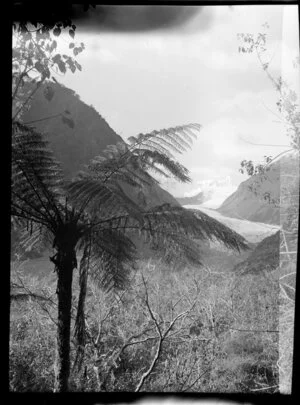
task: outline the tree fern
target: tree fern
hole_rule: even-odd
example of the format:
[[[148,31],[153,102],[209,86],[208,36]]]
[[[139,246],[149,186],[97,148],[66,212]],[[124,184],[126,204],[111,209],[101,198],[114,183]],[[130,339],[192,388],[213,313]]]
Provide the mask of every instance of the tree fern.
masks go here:
[[[195,213],[186,209],[165,204],[145,211],[123,191],[121,184],[128,184],[141,190],[158,182],[148,172],[155,171],[164,176],[172,176],[183,182],[189,181],[188,171],[174,159],[170,150],[181,153],[188,147],[200,126],[194,124],[161,130],[131,138],[131,144],[120,144],[111,146],[105,151],[104,156],[94,158],[90,163],[87,170],[71,181],[64,181],[60,168],[42,135],[25,125],[13,124],[12,165],[12,214],[21,221],[25,220],[25,230],[29,236],[23,241],[26,249],[42,240],[49,240],[56,252],[51,258],[58,276],[58,321],[59,325],[58,352],[63,360],[55,374],[62,375],[69,368],[70,315],[72,294],[71,290],[73,269],[77,267],[77,254],[81,251],[82,257],[79,266],[79,277],[80,289],[75,327],[75,334],[78,344],[78,366],[81,364],[85,339],[84,326],[84,310],[87,285],[89,276],[100,286],[107,290],[123,288],[129,280],[130,272],[136,265],[137,251],[132,239],[134,234],[138,234],[155,249],[160,251],[167,262],[171,265],[179,257],[185,257],[188,262],[198,266],[202,263],[197,240],[215,238],[222,241],[226,246],[238,250],[247,248],[244,238],[223,225],[204,214]]]
[[[181,207],[176,207],[169,204],[164,204],[153,209],[141,212],[141,216],[143,221],[143,225],[132,216],[128,215],[120,215],[112,216],[104,220],[97,221],[95,216],[90,229],[101,229],[101,231],[110,230],[121,232],[127,235],[136,232],[140,234],[146,242],[153,244],[157,248],[162,250],[171,249],[174,253],[174,259],[185,253],[185,249],[188,241],[192,247],[194,241],[207,239],[210,240],[219,240],[228,248],[239,251],[248,247],[244,238],[226,226],[206,215],[197,211],[187,210]],[[200,252],[198,248],[198,256],[197,263],[201,264]],[[172,249],[176,244],[176,250]],[[182,248],[179,246],[182,241]]]
[[[42,135],[30,128],[19,123],[14,123],[12,129],[12,215],[19,217],[45,225],[51,224],[55,227],[55,221],[60,218],[59,198],[61,195],[61,188],[63,184],[62,175],[59,165],[55,160],[51,151],[49,150],[47,142],[43,139]]]

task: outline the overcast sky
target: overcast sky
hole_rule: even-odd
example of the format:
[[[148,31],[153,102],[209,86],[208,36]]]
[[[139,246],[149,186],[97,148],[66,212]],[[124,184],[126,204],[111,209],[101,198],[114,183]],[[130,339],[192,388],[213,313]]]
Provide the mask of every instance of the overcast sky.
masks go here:
[[[202,128],[192,150],[177,158],[190,170],[193,183],[187,186],[163,184],[169,191],[178,196],[197,188],[197,181],[229,176],[235,186],[246,178],[238,173],[240,161],[246,158],[261,161],[264,155],[275,155],[288,147],[254,146],[244,141],[265,144],[288,145],[288,139],[282,126],[272,112],[277,113],[276,107],[277,95],[255,55],[238,53],[237,33],[258,33],[265,29],[261,26],[267,22],[270,28],[266,30],[268,38],[268,57],[272,59],[269,70],[275,75],[284,74],[299,94],[299,70],[293,69],[293,61],[299,54],[299,43],[297,6],[220,6],[180,7],[183,19],[165,29],[138,31],[107,29],[92,30],[78,23],[75,40],[85,44],[86,50],[77,57],[82,66],[82,72],[68,73],[63,77],[59,77],[59,81],[76,91],[84,102],[95,107],[113,129],[125,139],[131,135],[188,123],[200,123]],[[65,48],[70,39],[66,34],[60,41]],[[126,13],[119,8],[117,18],[126,17]],[[132,6],[129,14],[134,18]],[[141,6],[136,6],[136,12],[140,11]]]

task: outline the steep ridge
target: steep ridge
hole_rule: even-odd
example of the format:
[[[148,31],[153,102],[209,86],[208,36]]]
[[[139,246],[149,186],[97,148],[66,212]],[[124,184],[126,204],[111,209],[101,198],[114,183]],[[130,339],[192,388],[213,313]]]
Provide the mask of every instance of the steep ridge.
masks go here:
[[[264,270],[271,271],[276,270],[280,263],[280,231],[278,231],[274,234],[269,236],[261,241],[255,248],[251,253],[246,260],[238,264],[234,267],[233,271],[242,274],[258,274]]]
[[[280,225],[280,215],[282,215],[282,211],[279,206],[279,200],[291,193],[293,189],[297,190],[299,186],[299,154],[297,150],[290,150],[276,158],[269,166],[267,171],[263,174],[253,176],[240,184],[236,192],[229,196],[217,210],[224,215],[231,217],[269,224]],[[268,196],[270,196],[271,201],[268,200]],[[262,198],[266,195],[266,199]]]
[[[49,101],[43,94],[47,85],[42,86],[35,94],[28,111],[24,114],[23,119],[24,123],[39,120],[31,125],[45,134],[57,159],[61,162],[62,168],[65,174],[68,178],[72,177],[79,171],[94,157],[101,154],[108,145],[123,141],[123,139],[114,131],[100,114],[92,107],[84,103],[74,91],[57,83],[51,83],[51,87],[54,91],[53,98]],[[144,192],[146,198],[140,198],[140,193],[132,187],[125,185],[124,190],[132,199],[148,208],[165,203],[169,203],[173,205],[179,205],[175,198],[170,194],[157,185],[151,187],[147,187]],[[74,123],[74,128],[68,126],[58,114],[63,113],[67,111],[64,116],[71,119]],[[42,119],[55,116],[49,119]]]
[[[266,175],[255,175],[240,184],[238,188],[233,194],[229,196],[217,210],[219,212],[230,217],[269,224],[280,225],[280,208],[262,197],[265,196],[270,195],[273,200],[278,199],[280,195],[280,166],[279,162],[275,162],[266,173]]]

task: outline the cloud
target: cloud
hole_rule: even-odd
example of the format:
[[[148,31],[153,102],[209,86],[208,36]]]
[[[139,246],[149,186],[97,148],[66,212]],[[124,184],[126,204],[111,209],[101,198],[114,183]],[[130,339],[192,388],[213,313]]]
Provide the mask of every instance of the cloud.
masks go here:
[[[100,35],[94,35],[90,33],[76,33],[74,40],[70,38],[69,33],[63,32],[57,40],[58,48],[57,50],[62,54],[67,54],[73,56],[72,52],[69,48],[69,45],[72,41],[76,44],[83,43],[86,49],[75,58],[82,64],[85,69],[86,63],[90,63],[94,64],[99,61],[102,63],[107,63],[116,62],[120,60],[120,55],[111,47],[104,43]]]
[[[85,43],[86,49],[78,58],[84,68],[78,79],[68,78],[70,84],[88,104],[92,104],[105,116],[112,127],[124,137],[142,132],[192,122],[204,124],[200,135],[192,150],[179,157],[181,163],[190,169],[195,189],[197,180],[230,174],[235,184],[242,179],[238,171],[241,159],[261,160],[264,154],[274,154],[281,149],[251,145],[239,138],[255,143],[287,143],[286,135],[278,123],[271,122],[277,119],[269,110],[276,110],[277,94],[254,54],[238,54],[237,32],[260,32],[261,26],[266,20],[270,24],[268,48],[271,54],[276,53],[271,66],[275,74],[280,73],[282,44],[282,6],[262,6],[258,7],[236,6],[231,10],[227,7],[205,7],[193,15],[188,11],[177,19],[176,12],[164,28],[155,26],[148,30],[127,29],[127,16],[110,16],[110,20],[115,20],[126,28],[106,28],[99,32],[84,31],[84,24],[78,24],[78,32],[75,38]],[[190,190],[190,185],[179,185],[174,188],[177,195]],[[129,18],[136,19],[140,11],[138,6]],[[96,85],[101,89],[101,94],[94,91]]]
[[[211,123],[208,125],[203,127],[202,135],[212,146],[212,152],[214,157],[219,157],[223,159],[234,158],[238,157],[240,154],[242,149],[244,148],[240,141],[238,137],[239,129],[244,127],[243,121],[238,118],[233,119],[224,117]]]
[[[83,55],[82,54],[83,58],[92,58],[93,60],[97,59],[105,63],[114,63],[119,61],[120,59],[117,55],[110,50],[109,49],[97,47],[96,49],[94,48],[87,49]]]

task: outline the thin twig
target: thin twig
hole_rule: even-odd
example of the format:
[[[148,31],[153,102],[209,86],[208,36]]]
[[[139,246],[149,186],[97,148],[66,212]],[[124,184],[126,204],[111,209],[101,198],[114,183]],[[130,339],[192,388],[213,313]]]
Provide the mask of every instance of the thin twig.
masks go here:
[[[192,388],[200,379],[201,378],[209,371],[210,371],[210,368],[209,368],[203,372],[191,385],[184,390],[182,391],[185,392]]]
[[[255,389],[251,389],[249,390],[253,392],[258,391],[266,390],[268,389],[279,388],[279,387],[278,385],[274,385],[276,386],[266,387]]]
[[[247,332],[264,333],[279,333],[279,331],[277,330],[257,330],[241,329],[234,328],[230,328],[228,329],[242,332]]]

